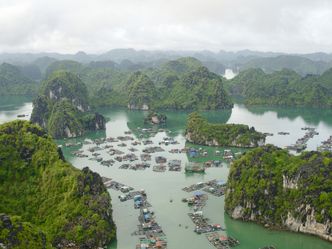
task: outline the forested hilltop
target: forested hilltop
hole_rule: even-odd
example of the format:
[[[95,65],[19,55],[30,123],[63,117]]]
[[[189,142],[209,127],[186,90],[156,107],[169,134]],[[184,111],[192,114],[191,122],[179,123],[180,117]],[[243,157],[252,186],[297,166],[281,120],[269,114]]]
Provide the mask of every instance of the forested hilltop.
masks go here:
[[[289,154],[287,150],[280,149],[271,145],[267,145],[247,152],[239,159],[232,163],[228,179],[225,203],[225,210],[232,218],[257,222],[269,226],[283,228],[293,231],[306,233],[316,235],[332,242],[331,219],[332,221],[332,153],[325,152],[321,153],[316,151],[308,152],[304,152],[297,156]]]
[[[38,91],[39,84],[31,79],[25,76],[18,67],[15,66],[7,63],[4,63],[0,65],[0,95],[35,95]]]
[[[302,76],[293,71],[286,69],[268,74],[261,69],[249,69],[242,72],[234,78],[226,82],[226,86],[230,94],[244,97],[245,103],[251,105],[255,104],[272,105],[297,106],[320,107],[332,107],[332,69],[327,70],[321,75],[310,75]]]
[[[32,249],[65,248],[103,248],[115,238],[115,226],[112,219],[111,199],[99,175],[86,168],[81,171],[75,168],[64,160],[62,153],[53,140],[42,128],[27,121],[14,121],[0,125],[0,194],[1,198],[0,207],[0,245],[4,248]]]
[[[249,128],[249,126],[240,124],[216,124],[210,123],[196,112],[189,114],[186,126],[185,134],[187,141],[197,144],[211,146],[227,146],[247,148],[260,146],[264,144],[265,140],[265,134],[255,131],[254,127]]]
[[[96,106],[124,106],[130,109],[139,109],[164,108],[185,110],[186,109],[200,109],[204,110],[227,109],[232,107],[233,105],[228,95],[224,89],[222,77],[209,71],[198,59],[187,57],[172,61],[163,62],[156,66],[150,67],[146,67],[142,65],[125,62],[118,64],[110,62],[95,62],[85,66],[79,63],[71,61],[58,61],[51,64],[46,70],[47,74],[60,70],[64,70],[72,72],[78,75],[87,86],[91,103]]]
[[[77,76],[72,73],[59,71],[56,71],[50,75],[48,79],[43,82],[39,94],[33,102],[33,110],[31,116],[31,121],[38,124],[47,130],[54,138],[73,137],[81,136],[83,134],[87,131],[105,129],[105,118],[98,113],[92,112],[89,103],[87,89],[85,85]]]

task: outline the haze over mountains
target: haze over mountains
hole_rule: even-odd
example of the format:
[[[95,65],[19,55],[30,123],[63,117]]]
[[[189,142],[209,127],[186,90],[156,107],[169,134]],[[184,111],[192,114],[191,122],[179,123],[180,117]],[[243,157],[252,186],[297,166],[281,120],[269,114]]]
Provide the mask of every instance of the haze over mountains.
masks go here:
[[[129,48],[127,49],[114,49],[101,54],[88,54],[82,51],[73,54],[51,53],[4,53],[0,54],[0,63],[4,62],[20,66],[23,66],[23,72],[29,65],[30,69],[24,71],[32,71],[34,66],[38,66],[42,74],[47,66],[57,60],[73,60],[82,63],[89,63],[93,61],[111,61],[120,64],[126,64],[131,63],[140,64],[138,68],[158,65],[168,60],[173,60],[178,58],[191,56],[199,60],[212,71],[222,74],[224,73],[224,68],[230,68],[235,71],[239,71],[251,68],[261,68],[267,72],[271,72],[285,68],[293,70],[302,75],[311,74],[321,74],[332,66],[332,54],[320,52],[304,54],[291,54],[271,52],[264,52],[245,50],[235,52],[225,51],[214,52],[206,50],[199,51],[163,50],[137,50]],[[30,78],[38,78],[39,74],[37,71]]]
[[[130,48],[119,48],[117,49],[113,49],[103,53],[97,54],[88,54],[83,51],[79,51],[73,54],[67,53],[44,52],[38,53],[0,53],[0,61],[15,62],[31,62],[31,61],[41,57],[52,57],[59,60],[69,59],[84,62],[95,60],[108,60],[119,61],[127,59],[137,62],[138,61],[148,61],[160,59],[173,59],[179,57],[191,56],[196,57],[199,59],[211,59],[229,61],[233,61],[239,59],[248,60],[261,57],[265,58],[272,57],[277,57],[282,55],[297,56],[303,57],[315,61],[323,61],[327,62],[332,60],[332,53],[316,52],[317,53],[296,54],[298,53],[291,54],[275,52],[265,52],[249,50],[231,51],[220,50],[219,52],[215,52],[207,50],[138,50]]]

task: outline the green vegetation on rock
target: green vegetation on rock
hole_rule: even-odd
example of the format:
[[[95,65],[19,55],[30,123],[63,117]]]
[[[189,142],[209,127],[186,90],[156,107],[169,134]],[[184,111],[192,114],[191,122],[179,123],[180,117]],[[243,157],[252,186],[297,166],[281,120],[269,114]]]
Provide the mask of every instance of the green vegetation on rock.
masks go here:
[[[212,146],[223,146],[244,147],[242,148],[251,147],[256,147],[265,143],[265,135],[259,132],[255,131],[254,127],[249,128],[247,125],[237,124],[214,124],[210,123],[205,119],[197,113],[191,113],[188,117],[185,134],[187,141],[192,143],[197,144]]]
[[[223,86],[222,77],[209,71],[199,60],[191,57],[184,57],[176,60],[172,60],[154,65],[150,67],[144,64],[124,65],[129,63],[124,62],[119,64],[109,61],[91,63],[87,65],[82,64],[78,65],[74,63],[66,61],[58,61],[50,65],[48,69],[49,72],[59,69],[80,74],[81,79],[86,85],[89,93],[89,97],[93,106],[122,106],[131,109],[196,109],[205,110],[228,109],[233,106],[231,101]]]
[[[249,69],[242,72],[234,78],[226,82],[227,88],[231,94],[241,96],[245,98],[245,103],[250,105],[257,104],[296,106],[321,107],[332,107],[332,75],[331,70],[326,71],[323,75],[319,76],[315,75],[308,75],[303,77],[293,71],[286,69],[268,74],[264,73],[262,69]]]
[[[31,121],[38,124],[47,130],[54,138],[71,137],[76,137],[81,135],[90,130],[97,130],[105,128],[105,118],[100,114],[91,112],[88,100],[88,93],[85,85],[76,75],[67,72],[57,71],[50,76],[46,81],[44,81],[39,94],[33,102],[33,111],[31,117]]]
[[[160,103],[160,108],[183,109],[205,110],[209,110],[226,109],[232,108],[233,105],[228,95],[224,89],[221,77],[213,73],[209,72],[207,68],[203,67],[199,67],[197,70],[189,72],[179,79],[172,84],[172,88],[169,90],[166,89],[166,96]]]
[[[4,63],[0,65],[0,95],[33,95],[37,93],[39,85],[38,83],[25,76],[24,75],[18,67],[12,65],[7,63]]]
[[[289,152],[271,145],[257,148],[247,152],[239,159],[232,163],[228,180],[227,191],[225,202],[225,207],[228,214],[237,219],[249,220],[275,227],[285,228],[290,230],[313,234],[329,240],[332,239],[331,225],[332,211],[332,153],[321,153],[316,151],[308,152],[304,152],[297,156],[289,154]]]
[[[132,106],[137,107],[132,109],[151,109],[151,107],[155,109],[178,109],[182,110],[195,109],[206,110],[227,109],[233,106],[232,102],[224,89],[221,77],[216,74],[210,72],[207,68],[203,67],[199,61],[193,58],[180,58],[180,59],[162,64],[159,69],[149,69],[142,72],[137,72],[133,74],[127,83],[129,94],[129,102],[128,106]],[[150,108],[141,108],[145,104]]]
[[[86,168],[81,171],[76,169],[64,160],[62,153],[52,139],[42,128],[27,121],[14,121],[0,126],[0,194],[1,198],[0,207],[0,242],[7,248],[27,248],[31,249],[48,248],[97,248],[107,246],[115,237],[115,226],[112,220],[111,200],[100,176]]]
[[[91,64],[80,72],[81,79],[86,85],[88,90],[91,101],[89,102],[94,106],[127,106],[128,102],[128,94],[126,90],[127,89],[123,89],[125,84],[128,80],[132,72],[123,71],[112,66],[109,66],[113,64],[105,62],[104,64],[100,62],[97,67],[96,63]]]
[[[140,109],[147,110],[151,108],[152,102],[154,99],[156,94],[156,90],[154,85],[153,83],[148,76],[138,71],[133,74],[129,79],[127,83],[128,95],[128,108],[131,109]]]
[[[22,222],[20,217],[16,216],[9,216],[5,214],[0,214],[0,242],[3,248],[20,248],[45,249],[51,247],[50,243],[46,241],[46,235],[39,229],[35,226],[28,222]]]

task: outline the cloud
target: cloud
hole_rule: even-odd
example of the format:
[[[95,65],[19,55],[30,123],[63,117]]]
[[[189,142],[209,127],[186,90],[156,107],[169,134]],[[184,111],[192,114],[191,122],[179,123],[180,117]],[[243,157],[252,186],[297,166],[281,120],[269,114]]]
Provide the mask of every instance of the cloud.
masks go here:
[[[81,50],[92,53],[102,52],[115,48],[131,47],[138,49],[213,50],[232,50],[251,49],[264,51],[307,52],[321,51],[332,52],[332,25],[332,1],[324,0],[287,0],[177,0],[70,0],[6,0],[0,0],[0,52],[34,52],[45,51],[68,52],[72,53]]]

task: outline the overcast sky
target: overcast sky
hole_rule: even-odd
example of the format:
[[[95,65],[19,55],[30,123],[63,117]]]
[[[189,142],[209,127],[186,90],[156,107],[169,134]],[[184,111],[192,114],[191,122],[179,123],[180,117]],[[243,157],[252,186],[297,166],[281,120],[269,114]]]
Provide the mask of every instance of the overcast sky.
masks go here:
[[[310,52],[319,51],[332,52],[332,0],[88,0],[0,0],[0,52],[65,52],[74,53],[81,50],[91,53],[100,53],[115,48],[132,48],[154,50],[158,49],[167,50],[230,50],[234,51],[245,49],[264,51],[293,52]]]

